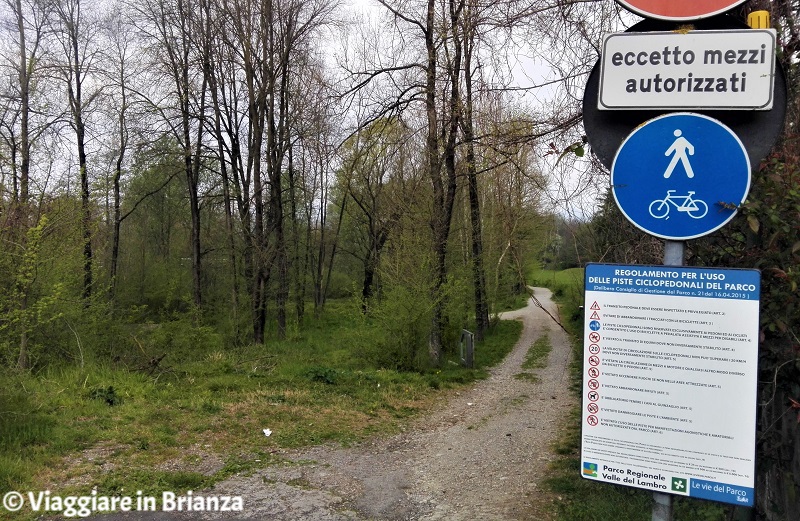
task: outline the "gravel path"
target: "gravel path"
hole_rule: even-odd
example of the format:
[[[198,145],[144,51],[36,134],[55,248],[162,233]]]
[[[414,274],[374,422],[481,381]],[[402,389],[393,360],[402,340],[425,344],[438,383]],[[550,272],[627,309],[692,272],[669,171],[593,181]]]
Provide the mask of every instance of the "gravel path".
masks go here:
[[[575,399],[568,391],[570,347],[566,333],[530,299],[528,307],[501,315],[504,319],[521,319],[525,328],[512,353],[483,381],[470,390],[452,394],[441,409],[415,422],[406,432],[392,437],[376,439],[350,448],[323,446],[284,455],[299,464],[266,468],[247,476],[236,476],[216,485],[208,494],[243,496],[244,511],[237,514],[164,513],[116,515],[103,518],[124,520],[243,519],[287,521],[402,520],[429,521],[550,519],[552,500],[537,483],[554,457],[550,446]],[[538,381],[516,378],[529,347],[545,333],[553,346],[546,368],[535,371]],[[535,297],[554,316],[559,316],[548,289],[535,288]]]

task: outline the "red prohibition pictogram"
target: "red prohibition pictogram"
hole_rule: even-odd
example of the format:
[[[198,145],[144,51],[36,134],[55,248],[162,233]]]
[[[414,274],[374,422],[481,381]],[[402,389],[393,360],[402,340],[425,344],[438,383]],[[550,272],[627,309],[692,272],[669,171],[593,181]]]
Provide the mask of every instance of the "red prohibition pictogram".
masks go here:
[[[590,391],[587,395],[587,397],[590,401],[595,402],[601,397],[597,391]]]
[[[589,415],[587,418],[587,423],[591,426],[597,426],[599,422],[598,418],[597,417],[593,415]]]
[[[590,367],[588,371],[588,375],[592,378],[598,378],[600,375],[600,370],[596,367]]]
[[[591,332],[588,337],[591,342],[593,343],[597,343],[600,341],[601,337],[599,333],[595,332]]]
[[[588,359],[589,364],[593,366],[596,366],[600,364],[600,358],[597,356],[593,356],[595,355],[591,356]]]
[[[595,379],[590,379],[587,385],[590,389],[595,390],[599,388],[601,386],[600,385],[599,381]]]
[[[599,354],[601,350],[600,346],[597,344],[591,344],[589,347],[589,352],[592,354]]]
[[[589,403],[587,407],[587,411],[592,414],[596,414],[599,410],[599,406],[595,403]]]

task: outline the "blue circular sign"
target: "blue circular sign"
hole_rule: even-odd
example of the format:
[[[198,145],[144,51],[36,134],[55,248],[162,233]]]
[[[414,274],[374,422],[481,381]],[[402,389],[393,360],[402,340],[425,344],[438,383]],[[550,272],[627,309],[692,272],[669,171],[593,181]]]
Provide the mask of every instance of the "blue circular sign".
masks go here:
[[[612,192],[621,212],[638,228],[654,236],[670,240],[685,240],[704,236],[722,227],[731,220],[749,192],[751,180],[751,168],[746,149],[735,133],[722,123],[705,115],[690,113],[671,113],[651,120],[634,130],[621,145],[614,160],[611,171]]]
[[[601,329],[601,325],[599,321],[595,320],[594,320],[590,322],[590,329],[593,331],[597,331]]]

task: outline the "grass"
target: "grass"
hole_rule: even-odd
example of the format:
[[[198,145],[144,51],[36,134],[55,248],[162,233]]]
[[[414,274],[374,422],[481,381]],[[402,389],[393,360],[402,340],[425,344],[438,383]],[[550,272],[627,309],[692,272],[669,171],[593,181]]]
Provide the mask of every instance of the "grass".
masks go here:
[[[608,519],[623,521],[650,521],[652,514],[652,492],[584,479],[580,476],[581,411],[579,405],[570,411],[568,426],[553,449],[560,456],[552,466],[544,485],[560,499],[556,504],[555,519],[559,521],[598,521]],[[532,285],[549,287],[558,301],[565,319],[564,325],[571,333],[574,339],[573,361],[571,365],[571,390],[579,395],[582,381],[582,343],[578,340],[582,337],[583,317],[581,307],[583,303],[583,269],[572,269],[559,272],[535,269],[531,273]],[[730,509],[722,504],[675,496],[673,507],[673,521],[725,521],[729,519]]]
[[[537,339],[528,349],[525,359],[520,367],[526,370],[515,375],[516,379],[527,380],[535,383],[539,381],[538,375],[530,371],[546,367],[549,355],[552,349],[552,345],[550,341],[549,336],[545,334]]]
[[[0,491],[49,489],[58,494],[85,494],[96,488],[98,495],[140,490],[145,494],[204,488],[233,474],[281,462],[280,450],[330,442],[348,445],[373,435],[397,432],[414,416],[430,407],[443,390],[458,388],[488,375],[487,369],[504,358],[520,336],[521,322],[500,321],[476,348],[474,370],[455,364],[455,345],[439,369],[410,371],[381,368],[373,363],[368,353],[380,347],[380,338],[374,327],[360,318],[355,319],[346,305],[331,304],[324,318],[310,322],[290,340],[239,348],[170,352],[152,373],[104,364],[52,368],[35,375],[5,370],[0,375]],[[161,353],[153,347],[146,357]],[[268,438],[262,430],[272,429]]]
[[[581,268],[573,268],[557,271],[538,268],[531,268],[528,273],[529,285],[547,287],[551,289],[556,299],[574,298],[582,293],[583,289],[584,270]]]
[[[513,293],[506,296],[501,300],[495,304],[496,310],[500,312],[516,310],[526,306],[530,296],[526,290],[519,293]]]

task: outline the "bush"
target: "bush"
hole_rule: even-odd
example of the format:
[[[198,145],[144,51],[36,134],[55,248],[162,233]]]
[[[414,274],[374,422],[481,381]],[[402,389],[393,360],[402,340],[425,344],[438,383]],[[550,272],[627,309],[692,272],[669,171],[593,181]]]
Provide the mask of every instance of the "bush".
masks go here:
[[[372,354],[375,365],[382,368],[404,371],[418,370],[428,365],[428,353],[427,349],[431,324],[433,307],[429,297],[417,294],[407,288],[398,286],[385,291],[383,298],[371,311],[378,329],[379,341],[374,347]]]

